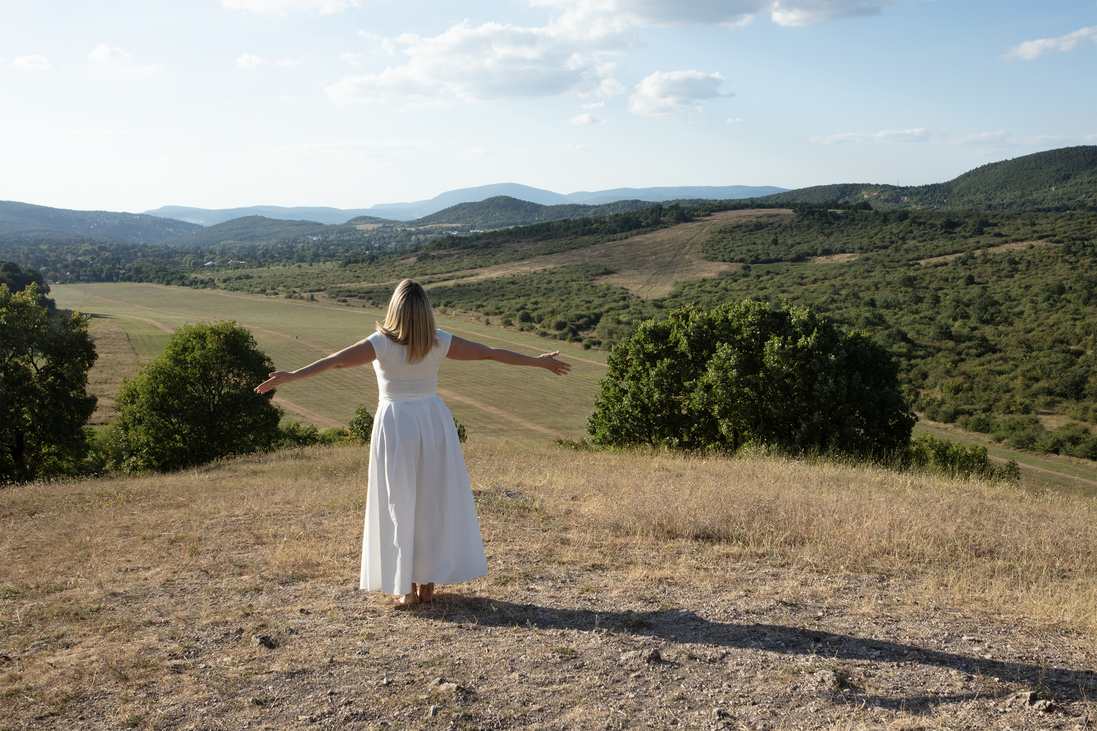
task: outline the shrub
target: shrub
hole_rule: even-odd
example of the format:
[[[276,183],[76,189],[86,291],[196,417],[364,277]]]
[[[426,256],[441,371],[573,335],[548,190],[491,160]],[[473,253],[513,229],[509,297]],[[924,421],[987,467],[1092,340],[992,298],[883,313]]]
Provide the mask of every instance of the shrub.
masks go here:
[[[972,445],[968,448],[945,439],[938,439],[927,433],[922,433],[912,441],[902,456],[903,466],[944,474],[953,477],[967,478],[975,476],[985,479],[1017,482],[1020,478],[1019,465],[1013,460],[1000,466],[991,462],[986,448],[979,445]]]
[[[607,361],[608,369],[587,428],[599,446],[651,445],[671,448],[736,450],[749,443],[798,452],[885,453],[907,446],[914,421],[899,390],[896,367],[888,352],[861,333],[845,334],[804,307],[774,309],[763,303],[745,301],[724,305],[708,312],[693,306],[673,312],[667,320],[643,322],[629,340],[615,347]]]
[[[119,411],[117,437],[125,471],[168,471],[199,465],[224,457],[270,449],[281,435],[278,425],[283,412],[271,403],[272,393],[259,395],[252,390],[275,369],[269,357],[260,351],[248,330],[229,321],[182,326],[172,335],[162,355],[150,363],[135,379],[123,381],[117,400]]]
[[[366,444],[370,442],[374,420],[374,418],[365,405],[359,405],[355,411],[354,416],[348,426],[348,430],[352,438],[361,443]]]

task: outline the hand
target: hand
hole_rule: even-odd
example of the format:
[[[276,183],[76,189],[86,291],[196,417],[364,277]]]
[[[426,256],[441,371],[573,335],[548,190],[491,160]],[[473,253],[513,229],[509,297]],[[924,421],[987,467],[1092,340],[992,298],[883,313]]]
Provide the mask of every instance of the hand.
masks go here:
[[[563,361],[557,360],[555,356],[559,355],[559,350],[555,352],[541,355],[539,358],[542,362],[541,366],[560,376],[566,375],[571,369],[571,365]]]
[[[269,378],[254,389],[255,393],[264,394],[281,384],[293,380],[290,374],[284,371],[278,371],[269,374]]]

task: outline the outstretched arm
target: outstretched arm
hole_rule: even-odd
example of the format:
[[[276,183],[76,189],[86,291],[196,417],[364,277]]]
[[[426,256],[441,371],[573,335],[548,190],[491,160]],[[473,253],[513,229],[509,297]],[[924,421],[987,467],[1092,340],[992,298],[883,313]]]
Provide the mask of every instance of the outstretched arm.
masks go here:
[[[446,358],[468,361],[475,360],[491,360],[508,365],[529,366],[541,367],[551,371],[557,375],[566,375],[571,369],[570,364],[557,359],[558,351],[537,356],[530,356],[499,348],[495,348],[453,336]]]
[[[318,360],[307,366],[291,372],[279,371],[269,374],[270,378],[254,389],[259,394],[265,393],[278,386],[293,381],[314,376],[332,369],[349,368],[363,365],[373,362],[377,356],[373,346],[367,338],[349,347]]]

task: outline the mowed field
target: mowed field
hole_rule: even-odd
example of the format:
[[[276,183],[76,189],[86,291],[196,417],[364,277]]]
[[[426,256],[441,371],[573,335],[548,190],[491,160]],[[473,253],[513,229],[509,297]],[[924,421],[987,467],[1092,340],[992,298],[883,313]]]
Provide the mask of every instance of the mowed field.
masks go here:
[[[249,295],[212,290],[195,290],[149,284],[100,284],[54,285],[50,293],[59,307],[92,315],[92,334],[111,341],[112,357],[104,357],[102,367],[110,373],[91,373],[99,398],[111,398],[113,383],[136,374],[138,366],[160,354],[172,332],[183,324],[232,319],[251,331],[260,349],[269,355],[278,369],[293,370],[369,336],[384,316],[383,310]],[[439,392],[470,436],[543,441],[559,437],[578,439],[586,435],[586,420],[593,408],[599,381],[605,374],[605,354],[565,342],[547,341],[530,334],[439,316],[438,326],[461,337],[533,355],[557,348],[574,368],[568,377],[556,377],[541,369],[508,367],[493,363],[447,361],[439,376]],[[279,388],[274,401],[286,411],[287,419],[315,425],[320,429],[347,425],[358,405],[367,404],[372,412],[377,400],[377,386],[371,367],[329,373]],[[133,356],[119,351],[119,332],[127,337]]]

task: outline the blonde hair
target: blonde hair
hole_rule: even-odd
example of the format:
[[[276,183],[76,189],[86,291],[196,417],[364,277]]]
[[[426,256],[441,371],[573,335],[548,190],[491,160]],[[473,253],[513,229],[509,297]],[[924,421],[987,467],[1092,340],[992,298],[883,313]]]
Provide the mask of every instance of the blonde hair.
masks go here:
[[[422,286],[410,279],[405,279],[398,284],[390,300],[384,325],[378,324],[378,331],[385,335],[397,344],[404,345],[407,349],[407,364],[419,363],[430,351],[436,342],[436,326],[428,295]]]

